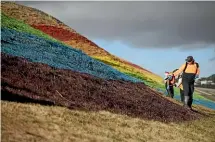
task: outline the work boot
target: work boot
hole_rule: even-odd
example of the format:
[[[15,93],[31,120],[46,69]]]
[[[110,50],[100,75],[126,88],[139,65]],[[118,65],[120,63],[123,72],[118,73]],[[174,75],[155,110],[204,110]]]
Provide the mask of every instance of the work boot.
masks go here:
[[[170,97],[173,98],[174,98],[174,94],[171,93]]]
[[[189,97],[190,96],[184,96],[184,105],[187,105],[188,107]]]
[[[183,104],[184,100],[183,96],[181,96],[181,97],[181,101]]]
[[[189,106],[184,104],[183,107],[189,110],[193,111],[193,109]]]
[[[189,108],[190,107],[192,106],[193,98],[191,97],[189,97],[188,104]]]
[[[188,109],[191,110],[192,110],[191,106],[189,105],[190,97],[188,96],[184,96],[184,105],[183,106]]]

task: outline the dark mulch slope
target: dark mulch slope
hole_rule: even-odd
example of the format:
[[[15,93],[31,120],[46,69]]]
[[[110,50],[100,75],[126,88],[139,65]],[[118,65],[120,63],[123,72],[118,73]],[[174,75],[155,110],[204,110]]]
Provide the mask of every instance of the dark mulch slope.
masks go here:
[[[195,119],[199,117],[197,114],[169,101],[141,83],[135,83],[119,81],[110,81],[98,78],[95,78],[89,75],[76,72],[69,70],[56,69],[41,63],[33,63],[19,57],[14,57],[1,53],[2,63],[2,78],[1,76],[2,84],[2,98],[8,98],[12,99],[13,96],[22,96],[29,99],[40,100],[50,102],[56,105],[61,105],[72,109],[91,110],[95,111],[100,110],[106,110],[114,113],[125,114],[133,117],[137,117],[147,119],[152,119],[165,122],[172,122]]]

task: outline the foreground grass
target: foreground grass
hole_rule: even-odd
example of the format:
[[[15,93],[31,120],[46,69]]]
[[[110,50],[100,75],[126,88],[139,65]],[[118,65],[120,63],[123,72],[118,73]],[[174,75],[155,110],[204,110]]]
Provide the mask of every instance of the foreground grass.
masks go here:
[[[62,141],[66,142],[69,141],[130,141],[157,141],[155,142],[164,141],[187,141],[193,141],[210,142],[214,141],[215,137],[214,133],[215,127],[211,127],[215,124],[215,111],[206,110],[205,108],[198,107],[201,111],[210,115],[210,118],[204,118],[204,119],[191,122],[187,122],[182,124],[177,124],[173,123],[169,124],[153,121],[148,121],[121,115],[118,115],[107,112],[87,112],[71,110],[61,107],[54,107],[31,104],[25,104],[3,101],[1,102],[2,112],[2,141],[43,141],[47,142]]]

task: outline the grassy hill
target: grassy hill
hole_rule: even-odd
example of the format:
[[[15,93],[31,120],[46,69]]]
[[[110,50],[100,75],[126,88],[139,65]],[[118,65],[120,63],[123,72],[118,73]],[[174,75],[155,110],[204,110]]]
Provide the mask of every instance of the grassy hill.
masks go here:
[[[163,87],[162,80],[163,79],[159,76],[138,66],[123,60],[113,55],[112,55],[100,47],[83,36],[77,33],[77,32],[51,16],[36,9],[20,5],[14,3],[10,3],[6,2],[8,3],[2,3],[2,12],[7,15],[22,21],[31,26],[42,31],[59,40],[60,40],[66,44],[72,46],[72,47],[80,49],[90,56],[103,62],[114,67],[116,69],[126,74],[134,77],[139,78],[145,81],[145,83],[151,86],[158,86]]]
[[[134,81],[138,81],[137,79],[127,76],[120,72],[106,65],[91,58],[79,50],[74,49],[67,46],[38,30],[35,29],[27,25],[22,22],[4,15],[2,13],[2,20],[3,20],[1,29],[2,37],[1,35],[2,47],[2,52],[13,55],[27,58],[31,61],[45,63],[54,67],[62,68],[67,69],[72,69],[79,72],[88,73],[102,78],[111,79],[120,79]]]

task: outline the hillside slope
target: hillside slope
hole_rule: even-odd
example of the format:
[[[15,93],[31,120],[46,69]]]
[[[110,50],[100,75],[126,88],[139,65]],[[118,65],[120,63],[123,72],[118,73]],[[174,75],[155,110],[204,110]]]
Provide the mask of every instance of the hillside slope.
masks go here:
[[[101,63],[90,57],[78,50],[69,47],[57,42],[47,35],[46,35],[40,31],[36,30],[25,24],[20,21],[15,20],[17,19],[10,18],[2,14],[2,18],[3,22],[2,23],[1,32],[2,52],[13,55],[27,58],[28,60],[36,62],[40,62],[48,64],[54,67],[68,69],[72,69],[72,70],[90,74],[99,77],[109,79],[118,79],[134,81],[135,82],[139,80],[133,78],[122,73],[105,64]]]
[[[53,17],[36,9],[9,2],[4,2],[6,3],[2,3],[2,12],[8,16],[21,20],[35,28],[36,28],[65,43],[75,48],[81,49],[83,51],[87,54],[105,63],[110,65],[116,69],[120,71],[136,78],[138,78],[145,81],[145,83],[151,86],[156,86],[161,87],[162,85],[162,79],[161,77],[150,72],[138,66],[123,60],[117,57],[112,55],[100,47],[83,36],[79,34],[74,30],[69,27]]]
[[[91,44],[99,50],[95,50],[97,55],[106,51],[94,44],[84,37],[80,35],[72,29],[68,27],[64,24],[58,20],[51,16],[36,9],[34,9],[24,6],[20,5],[10,2],[2,2],[2,12],[1,16],[2,20],[2,27],[7,27],[5,28],[13,29],[20,32],[24,32],[38,36],[47,39],[45,40],[50,40],[55,41],[59,43],[64,46],[66,46],[66,43],[56,39],[53,37],[47,35],[42,32],[48,29],[44,27],[48,26],[47,25],[52,27],[49,34],[54,35],[52,36],[57,36],[61,35],[60,39],[63,38],[73,38],[77,36],[80,38],[74,38],[78,41],[74,42],[78,44],[74,45],[75,46],[79,45],[78,43],[82,41],[81,39],[84,39],[84,41]],[[117,61],[118,57],[110,56],[92,56],[92,57],[106,64],[110,65],[114,68],[121,72],[133,77],[138,78],[136,79],[132,78],[131,80],[139,80],[137,81],[143,80],[145,84],[146,84],[154,88],[158,91],[163,93],[165,92],[164,85],[160,80],[155,78],[157,77],[152,77],[152,73],[150,71],[142,72],[136,70],[141,70],[141,67],[126,61],[122,59],[119,60],[124,63]],[[194,103],[203,105],[211,108],[215,108],[214,103],[209,101],[195,92],[194,99],[195,97]],[[34,24],[32,23],[37,23],[39,27],[43,27],[42,31],[34,29],[33,25],[28,25],[24,23]],[[176,99],[179,99],[177,95],[178,95],[180,90],[176,89]],[[63,31],[60,35],[58,29],[63,29]],[[20,19],[20,21],[9,17],[14,17]],[[69,33],[64,31],[65,30],[69,31]],[[59,55],[56,52],[55,55]],[[125,78],[131,78],[130,76]],[[30,54],[28,56],[32,57]],[[70,46],[74,50],[72,46]],[[91,50],[91,48],[88,49]],[[8,16],[5,15],[10,15]],[[80,46],[81,48],[81,43]]]
[[[64,106],[72,109],[91,110],[91,111],[106,110],[111,112],[124,114],[145,119],[151,119],[166,122],[175,122],[195,119],[199,118],[198,113],[195,113],[172,102],[150,89],[142,83],[137,83],[118,81],[114,81],[95,78],[89,75],[71,71],[72,70],[65,70],[52,68],[44,64],[32,63],[23,58],[9,56],[5,54],[1,54],[2,60],[2,99],[7,99],[11,100],[14,96],[16,99],[21,98],[25,99],[26,97],[37,101],[46,101],[53,104]]]

